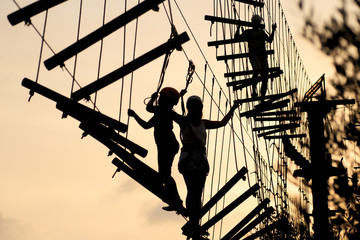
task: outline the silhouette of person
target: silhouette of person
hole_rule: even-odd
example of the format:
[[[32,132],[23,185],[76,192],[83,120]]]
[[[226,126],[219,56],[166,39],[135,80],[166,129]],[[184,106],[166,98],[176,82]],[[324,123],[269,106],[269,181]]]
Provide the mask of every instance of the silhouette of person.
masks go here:
[[[180,96],[179,92],[175,88],[166,87],[161,90],[158,102],[158,105],[154,105],[158,95],[158,93],[152,94],[151,98],[146,107],[147,111],[154,113],[154,116],[147,122],[142,119],[131,109],[128,110],[128,115],[132,117],[145,129],[154,128],[154,136],[157,147],[158,156],[158,170],[163,179],[165,187],[171,193],[175,200],[175,204],[163,207],[164,210],[171,211],[177,211],[178,214],[187,215],[177,189],[176,183],[171,175],[171,170],[175,155],[176,155],[179,149],[179,144],[172,130],[173,128],[173,120],[178,114],[173,111],[173,107],[178,103]]]
[[[235,100],[234,104],[221,121],[214,121],[202,119],[203,104],[199,96],[192,96],[187,99],[186,106],[188,112],[186,116],[182,116],[174,120],[180,125],[181,133],[182,145],[178,167],[179,171],[183,176],[187,189],[186,206],[189,216],[189,221],[183,228],[183,234],[189,236],[201,239],[200,235],[206,235],[207,233],[201,233],[199,230],[199,222],[201,217],[202,197],[203,190],[208,172],[209,172],[209,166],[206,154],[206,129],[215,129],[225,126],[232,116],[235,109],[239,106],[239,102]]]
[[[244,31],[240,35],[238,28],[235,34],[235,38],[239,40],[248,42],[248,47],[250,55],[249,59],[253,69],[255,73],[254,72],[253,78],[257,79],[260,75],[262,81],[261,90],[261,96],[264,97],[266,93],[267,88],[268,76],[268,63],[266,51],[266,42],[272,43],[274,37],[274,33],[277,27],[276,23],[272,25],[272,31],[269,36],[264,30],[260,28],[260,25],[263,20],[259,15],[253,15],[251,20],[254,25],[253,27]],[[256,86],[258,81],[253,82],[253,88],[252,97],[257,97]]]

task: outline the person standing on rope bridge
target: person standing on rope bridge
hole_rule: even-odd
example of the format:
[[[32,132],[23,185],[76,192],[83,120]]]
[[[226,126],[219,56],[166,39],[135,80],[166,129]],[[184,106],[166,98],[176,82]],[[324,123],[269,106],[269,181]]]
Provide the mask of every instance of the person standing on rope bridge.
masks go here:
[[[171,170],[175,155],[176,155],[179,149],[179,144],[172,130],[173,128],[173,120],[178,114],[173,111],[173,107],[178,103],[180,96],[179,92],[175,89],[170,87],[165,87],[160,92],[158,103],[155,107],[154,104],[158,96],[158,92],[152,94],[151,98],[146,107],[147,111],[154,113],[154,115],[147,123],[143,120],[131,109],[128,110],[128,115],[134,118],[144,129],[148,129],[154,126],[154,136],[157,147],[158,155],[158,169],[159,173],[163,179],[165,187],[171,194],[174,200],[174,205],[163,207],[164,210],[169,211],[175,211],[183,216],[187,216],[186,210],[183,205],[177,189],[176,183],[171,175]]]
[[[202,236],[208,234],[199,232],[200,225],[199,225],[202,203],[202,195],[207,175],[209,171],[209,166],[206,154],[206,129],[214,129],[222,127],[226,125],[232,116],[234,111],[239,105],[239,101],[235,101],[234,104],[221,121],[214,121],[203,119],[202,118],[203,103],[199,96],[191,96],[187,99],[186,106],[188,112],[186,116],[182,116],[174,120],[180,125],[181,133],[182,146],[178,166],[179,172],[183,175],[187,189],[186,206],[189,216],[189,222],[182,228],[183,234],[193,238],[194,239],[202,239]]]
[[[264,98],[266,93],[267,88],[268,76],[268,63],[266,51],[266,42],[272,43],[274,37],[274,33],[277,27],[276,23],[272,25],[272,31],[269,36],[264,30],[260,28],[261,23],[263,20],[261,16],[257,15],[252,15],[251,21],[254,25],[251,29],[247,29],[240,34],[238,28],[235,34],[235,38],[239,40],[248,42],[248,47],[250,56],[249,59],[252,66],[254,72],[253,77],[256,80],[253,84],[253,88],[252,97],[257,97],[256,86],[258,81],[259,73],[262,82],[261,89],[261,97]]]

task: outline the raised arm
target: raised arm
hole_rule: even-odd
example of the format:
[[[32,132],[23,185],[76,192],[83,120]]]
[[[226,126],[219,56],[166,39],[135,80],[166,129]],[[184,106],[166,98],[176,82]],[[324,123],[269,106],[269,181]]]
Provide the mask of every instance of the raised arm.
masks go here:
[[[134,111],[130,109],[128,109],[128,114],[130,117],[134,117],[134,118],[137,122],[139,125],[145,129],[149,129],[149,128],[153,127],[153,125],[150,119],[148,122],[147,122],[140,118],[135,112],[136,111]]]
[[[272,42],[274,38],[274,34],[277,27],[276,23],[272,25],[272,31],[270,35],[269,36],[267,41],[270,43],[272,43]]]
[[[231,107],[229,111],[224,117],[221,121],[215,121],[207,120],[203,120],[205,124],[205,128],[208,129],[214,129],[222,127],[226,125],[231,118],[235,110],[235,109],[239,107],[240,103],[239,101],[234,101],[234,103],[232,107]]]

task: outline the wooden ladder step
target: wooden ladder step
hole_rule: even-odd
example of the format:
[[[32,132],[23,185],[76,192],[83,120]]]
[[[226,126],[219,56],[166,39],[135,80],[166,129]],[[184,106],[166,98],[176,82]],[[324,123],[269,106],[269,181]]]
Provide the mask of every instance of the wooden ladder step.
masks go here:
[[[56,0],[48,1],[40,0],[31,4],[12,13],[7,16],[10,23],[13,26],[23,21],[25,21],[25,23],[30,23],[30,18],[44,11],[62,3],[68,0]]]
[[[255,116],[254,121],[258,121],[262,122],[267,121],[297,121],[301,120],[301,117],[292,117],[288,116],[290,117],[256,117]]]
[[[114,19],[104,25],[71,45],[52,57],[46,60],[44,63],[47,69],[50,70],[56,67],[56,66],[63,65],[65,61],[79,53],[94,44],[137,18],[152,9],[154,9],[161,3],[165,0],[147,0],[142,2],[136,6],[130,9],[121,15]]]
[[[234,19],[225,18],[213,16],[205,15],[205,20],[213,22],[218,22],[223,23],[232,24],[240,26],[253,27],[258,27],[263,29],[265,28],[265,24],[255,24],[251,22],[247,21],[238,20]]]
[[[258,134],[258,137],[262,137],[276,133],[281,132],[283,132],[287,130],[294,129],[300,126],[300,124],[291,124],[293,125],[289,125],[285,127],[278,128],[274,130],[269,131]]]
[[[84,98],[88,98],[91,94],[115,82],[121,78],[141,67],[150,62],[172,50],[180,45],[181,45],[189,40],[189,38],[186,31],[170,40],[150,51],[110,73],[99,79],[80,89],[72,94],[72,99],[77,101]]]
[[[245,40],[239,40],[238,38],[234,38],[232,39],[217,40],[215,41],[209,41],[208,44],[209,48],[211,46],[219,47],[217,46],[221,45],[236,43],[245,42]]]
[[[238,232],[247,224],[258,214],[264,209],[265,209],[270,202],[271,201],[267,198],[264,200],[257,206],[248,214],[234,227],[223,237],[222,236],[221,240],[229,240]]]
[[[264,79],[264,77],[263,76],[259,76],[261,77],[248,79],[242,80],[239,81],[243,81],[242,84],[240,84],[233,86],[233,91],[241,90],[242,88],[247,87],[253,85],[254,81],[255,81],[256,84],[263,81]],[[269,74],[268,76],[267,74],[267,79],[274,78],[276,78],[280,76],[283,72],[284,71],[280,70]]]
[[[251,222],[245,227],[241,230],[235,235],[230,239],[233,240],[238,240],[240,239],[254,228],[264,220],[269,217],[274,212],[274,208],[273,207],[269,207],[259,216]]]
[[[236,72],[232,72],[226,73],[225,72],[224,77],[233,77],[231,78],[238,76],[242,76],[254,74],[267,73],[274,73],[281,74],[282,72],[279,67],[272,67],[267,69],[261,70],[248,70]]]
[[[124,124],[116,120],[83,105],[73,101],[66,97],[27,78],[23,78],[22,85],[27,88],[34,92],[38,93],[43,96],[58,103],[57,104],[56,107],[67,114],[80,121],[85,121],[89,119],[95,121],[100,122],[110,127],[123,133],[127,131],[127,125]]]
[[[285,224],[284,220],[281,219],[274,222],[260,230],[245,238],[242,240],[254,240],[258,238],[271,231],[277,227],[282,225]]]
[[[290,123],[288,124],[284,124],[274,125],[262,127],[257,127],[253,128],[253,131],[261,131],[273,129],[289,129],[289,127],[292,127],[300,125],[295,123]]]
[[[296,134],[290,135],[284,134],[286,135],[282,135],[268,136],[264,136],[264,139],[285,139],[298,138],[302,138],[306,137],[306,134]]]
[[[263,1],[247,0],[235,0],[235,1],[251,5],[258,7],[262,7],[264,6],[264,2]]]
[[[135,153],[141,156],[142,157],[146,157],[148,152],[147,150],[137,144],[122,136],[115,132],[114,130],[110,129],[103,125],[99,123],[88,121],[84,122],[81,122],[80,126],[80,129],[84,130],[86,134],[90,129],[91,129],[95,131],[99,134],[101,134],[117,143],[127,149],[133,154]]]
[[[224,195],[241,179],[245,180],[245,174],[249,171],[244,167],[243,167],[215,194],[202,208],[201,211],[201,217],[205,215]]]
[[[227,55],[217,56],[217,60],[219,61],[223,60],[227,61],[226,60],[238,59],[243,58],[254,56],[255,56],[255,55],[248,53],[240,53],[238,54],[233,54]],[[274,54],[274,50],[266,50],[265,54],[262,55],[265,55],[269,55]],[[261,55],[257,55],[257,56],[261,56]]]
[[[256,108],[240,114],[241,117],[246,117],[248,118],[253,116],[257,116],[261,114],[263,112],[272,110],[277,109],[279,109],[287,106],[290,101],[289,99],[286,99],[272,104],[268,104],[261,106],[259,104],[257,108]]]
[[[294,110],[291,110],[287,111],[279,111],[267,112],[259,113],[258,116],[280,116],[287,115],[285,116],[291,115],[295,115],[298,113]]]
[[[200,227],[200,232],[201,232],[205,231],[211,227],[216,223],[222,219],[230,212],[251,196],[255,194],[256,192],[260,187],[257,183],[251,187],[245,192],[236,199],[221,211],[214,216],[214,217],[210,219]]]

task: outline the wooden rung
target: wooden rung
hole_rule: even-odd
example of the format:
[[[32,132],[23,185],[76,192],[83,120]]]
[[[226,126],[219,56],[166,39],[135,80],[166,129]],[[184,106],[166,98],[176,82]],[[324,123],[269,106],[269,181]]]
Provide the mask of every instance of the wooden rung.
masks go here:
[[[258,214],[262,211],[261,210],[265,209],[266,207],[270,202],[271,201],[267,198],[258,205],[233,228],[220,240],[229,240],[248,223]]]
[[[318,90],[321,87],[322,83],[325,79],[325,74],[323,74],[310,88],[305,94],[304,97],[303,102],[307,102]]]
[[[89,97],[93,93],[113,83],[119,79],[141,67],[148,63],[165,54],[175,48],[181,45],[189,40],[189,38],[186,31],[163,44],[148,52],[123,66],[103,77],[80,89],[72,94],[72,99],[77,101],[81,99]]]
[[[293,117],[287,116],[289,117],[256,117],[255,116],[254,121],[258,121],[262,122],[267,121],[297,121],[301,120],[301,117]]]
[[[277,128],[277,129],[271,131],[265,132],[258,134],[258,137],[262,137],[272,134],[285,131],[287,130],[294,129],[300,126],[300,124],[292,124],[294,125],[290,125],[286,127]]]
[[[268,136],[264,136],[264,139],[284,139],[297,138],[301,138],[306,137],[306,134],[295,134],[291,135],[282,135]]]
[[[300,125],[295,123],[290,123],[288,124],[284,124],[276,125],[261,127],[257,127],[253,128],[253,131],[261,131],[273,129],[288,129],[288,127],[292,127]]]
[[[238,171],[219,191],[202,207],[201,212],[201,217],[205,215],[224,195],[242,178],[244,179],[245,178],[245,174],[249,171],[244,167]]]
[[[238,54],[233,54],[229,55],[217,56],[217,60],[219,61],[224,60],[228,60],[235,59],[244,58],[252,56],[255,56],[249,53],[240,53]],[[274,54],[274,50],[266,50],[265,54],[262,55],[268,55]],[[257,55],[260,56],[261,56],[261,55]]]
[[[276,116],[280,116],[287,115],[285,116],[291,115],[295,115],[298,113],[294,110],[289,110],[291,111],[281,111],[267,112],[259,113],[258,116],[271,116],[275,115]]]
[[[227,86],[234,86],[234,90],[237,90],[241,88],[249,86],[264,80],[264,78],[263,76],[259,76],[257,77],[253,77],[246,79],[238,80],[230,82],[227,83]],[[283,72],[282,70],[278,71],[277,71],[269,73],[266,77],[267,79],[271,78],[275,78],[280,76]]]
[[[275,73],[280,74],[282,73],[279,67],[274,67],[270,68],[261,70],[247,70],[238,72],[234,72],[226,73],[225,72],[224,77],[231,77],[242,76],[254,74],[266,73],[270,73],[277,72]]]
[[[255,219],[245,227],[239,232],[230,239],[233,240],[238,240],[240,239],[254,228],[264,220],[269,217],[274,212],[274,208],[272,207],[268,207],[261,215]]]
[[[29,23],[30,22],[30,18],[40,13],[57,5],[66,1],[68,0],[55,0],[49,1],[51,0],[43,1],[45,0],[40,0],[31,4],[12,13],[7,16],[10,23],[13,26],[23,21],[25,21],[25,23]]]
[[[114,158],[112,162],[118,169],[117,171],[122,171],[156,196],[166,203],[173,206],[176,205],[176,201],[177,199],[173,197],[171,193],[169,193],[163,185],[162,182],[155,182],[153,181],[155,180],[148,176],[140,174],[134,170],[118,159]]]
[[[236,43],[245,42],[245,40],[240,40],[236,38],[232,39],[228,39],[220,40],[212,41],[208,42],[208,46],[210,47],[211,46],[219,47],[217,46],[222,45]]]
[[[22,85],[27,88],[34,92],[38,93],[43,96],[53,101],[57,102],[57,108],[62,111],[65,112],[73,117],[78,120],[81,121],[85,119],[90,119],[94,121],[98,121],[108,126],[121,132],[127,132],[127,125],[124,124],[103,114],[85,106],[73,101],[66,97],[27,78],[23,78]]]
[[[264,2],[260,1],[250,0],[234,0],[242,3],[244,3],[258,7],[262,7],[264,6]]]
[[[286,99],[272,104],[270,105],[266,105],[262,107],[259,107],[255,109],[244,112],[239,115],[242,117],[246,117],[248,118],[254,116],[259,116],[263,112],[276,109],[278,109],[288,106],[286,105],[290,102],[289,99]]]
[[[101,134],[121,145],[127,149],[129,149],[130,152],[134,154],[135,153],[141,156],[142,157],[146,157],[148,152],[148,151],[135,143],[120,135],[113,130],[108,128],[103,125],[99,123],[86,121],[87,122],[82,122],[79,127],[87,133],[88,129],[92,129],[100,134]]]
[[[106,137],[102,134],[97,132],[96,130],[90,129],[86,129],[88,134],[101,143],[109,149],[111,153],[113,153],[119,157],[121,159],[130,167],[136,172],[141,175],[145,175],[148,179],[153,179],[151,180],[159,185],[163,183],[162,179],[158,173],[153,169],[141,161],[133,155],[120,146],[110,139]]]
[[[240,26],[254,27],[258,27],[263,29],[265,28],[265,24],[255,24],[251,22],[239,20],[226,18],[219,17],[213,16],[205,15],[205,20],[207,20],[213,22],[218,22],[223,23],[232,24]]]
[[[260,188],[258,184],[256,184],[251,187],[245,192],[231,203],[221,211],[218,213],[212,218],[205,223],[200,227],[200,232],[206,231],[208,229],[212,226],[217,222],[222,219],[230,212],[234,209],[251,196],[255,194],[258,189]]]
[[[282,221],[281,219],[274,222],[260,230],[249,236],[243,239],[244,240],[254,240],[262,236],[277,227],[280,226],[285,223],[283,219]]]
[[[165,0],[147,0],[142,2],[136,6],[130,9],[121,15],[107,23],[93,32],[84,37],[52,57],[46,60],[44,63],[47,69],[50,70],[57,66],[62,65],[65,61],[79,53],[102,39],[129,23],[148,11],[157,7],[161,3]]]

